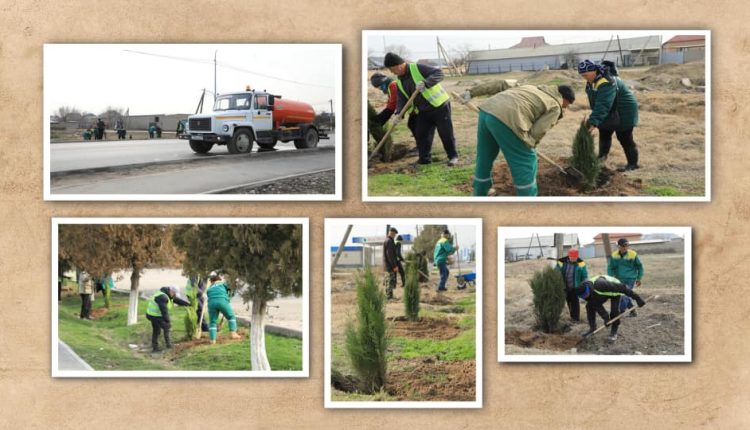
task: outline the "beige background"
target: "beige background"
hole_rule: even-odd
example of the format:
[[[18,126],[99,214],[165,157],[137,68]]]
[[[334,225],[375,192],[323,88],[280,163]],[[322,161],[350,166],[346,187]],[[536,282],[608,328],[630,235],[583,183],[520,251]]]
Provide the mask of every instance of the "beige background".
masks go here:
[[[549,428],[682,428],[686,427],[745,428],[750,424],[750,317],[747,294],[750,202],[747,168],[750,149],[748,144],[750,40],[747,24],[750,9],[744,1],[691,2],[681,1],[627,0],[619,2],[499,1],[410,2],[316,1],[185,1],[51,2],[6,0],[0,4],[0,164],[0,219],[0,272],[4,277],[0,315],[0,417],[1,427],[169,428],[226,427],[275,428],[359,428],[363,427],[398,428],[536,427]],[[360,44],[362,28],[447,28],[707,28],[713,30],[713,202],[697,204],[362,204],[360,186]],[[342,42],[344,46],[344,203],[295,203],[51,203],[42,201],[42,44],[46,42]],[[50,378],[50,216],[214,216],[311,216],[311,378],[294,380],[54,380]],[[323,218],[327,216],[483,217],[484,221],[485,306],[484,311],[484,409],[439,411],[325,410],[323,406]],[[694,363],[687,365],[497,364],[496,225],[617,225],[625,223],[636,225],[694,225]]]

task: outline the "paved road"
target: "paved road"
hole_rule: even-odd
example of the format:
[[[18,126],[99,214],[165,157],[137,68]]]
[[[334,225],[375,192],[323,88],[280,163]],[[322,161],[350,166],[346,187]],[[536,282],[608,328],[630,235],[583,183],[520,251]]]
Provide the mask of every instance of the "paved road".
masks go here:
[[[55,173],[77,170],[171,161],[189,161],[198,158],[210,158],[217,155],[229,155],[226,146],[215,145],[207,155],[196,154],[190,149],[188,141],[176,139],[155,139],[151,140],[99,141],[50,144],[50,172]],[[277,151],[284,151],[295,150],[293,142],[278,143],[276,147]],[[334,139],[332,134],[330,139],[320,140],[319,148],[334,147]],[[256,144],[254,152],[258,149]]]
[[[65,371],[90,371],[94,370],[91,366],[78,356],[68,345],[61,341],[58,341],[58,370]]]
[[[144,195],[148,194],[165,195],[214,193],[224,189],[297,175],[335,168],[335,152],[333,148],[321,148],[310,150],[268,152],[255,154],[224,157],[210,157],[200,162],[161,166],[133,171],[126,169],[120,171],[79,175],[75,174],[53,179],[51,183],[51,193],[59,195],[64,194]]]

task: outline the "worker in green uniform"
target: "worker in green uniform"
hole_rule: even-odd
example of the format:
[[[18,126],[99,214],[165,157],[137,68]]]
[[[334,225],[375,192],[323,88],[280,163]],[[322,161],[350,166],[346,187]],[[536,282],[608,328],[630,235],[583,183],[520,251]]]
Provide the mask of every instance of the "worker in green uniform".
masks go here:
[[[177,288],[173,286],[167,286],[161,288],[150,297],[147,305],[146,316],[152,325],[152,348],[153,352],[157,352],[161,351],[158,345],[158,340],[161,330],[164,334],[165,348],[173,348],[170,333],[171,323],[170,312],[175,304],[182,306],[189,306],[189,303],[177,297]]]
[[[220,313],[228,320],[231,339],[238,339],[242,338],[237,334],[237,322],[236,317],[230,305],[230,286],[214,271],[208,276],[211,284],[206,291],[206,295],[208,299],[209,325],[209,336],[212,344],[216,343],[217,335],[217,323]]]
[[[437,242],[434,247],[433,258],[434,264],[438,266],[440,275],[440,279],[437,292],[447,291],[446,284],[449,275],[449,271],[447,264],[448,257],[453,254],[459,249],[458,246],[453,246],[450,240],[451,235],[449,230],[445,229],[442,234],[441,238]]]
[[[581,282],[577,290],[578,297],[582,299],[586,300],[587,319],[589,324],[589,331],[583,334],[584,337],[593,333],[596,329],[596,314],[598,313],[604,321],[605,325],[608,325],[609,321],[620,314],[619,305],[620,297],[626,296],[634,299],[640,308],[646,304],[640,296],[623,285],[618,279],[605,275],[599,275]],[[609,340],[614,342],[617,338],[617,334],[620,323],[619,319],[611,324]],[[609,300],[610,302],[610,311],[608,315],[602,304]]]
[[[627,288],[632,289],[641,285],[641,280],[644,274],[644,268],[636,251],[629,248],[629,241],[625,238],[620,238],[617,243],[619,248],[609,258],[607,271],[608,275],[616,278],[622,282]],[[625,296],[620,300],[620,311],[622,312],[627,308],[631,308],[633,305],[630,299]],[[632,311],[629,316],[636,317],[636,311]]]
[[[517,87],[513,87],[492,96],[479,106],[480,110],[477,129],[477,150],[473,189],[473,196],[487,196],[492,184],[492,166],[498,154],[502,152],[509,166],[517,196],[536,196],[538,192],[536,178],[538,166],[535,148],[547,132],[562,118],[564,109],[575,101],[575,95],[571,87],[566,85],[555,86],[543,85],[523,85]]]
[[[579,258],[579,253],[578,249],[572,248],[568,252],[568,256],[558,259],[557,264],[557,269],[561,274],[565,283],[566,300],[571,319],[576,322],[580,322],[580,309],[578,296],[576,294],[576,287],[588,278],[588,271],[585,261]]]
[[[599,65],[589,60],[585,60],[578,65],[579,74],[587,81],[585,90],[592,111],[587,120],[589,130],[598,129],[599,133],[599,159],[604,162],[607,158],[612,144],[612,135],[615,134],[624,151],[627,162],[625,166],[618,168],[618,171],[628,171],[638,169],[639,154],[636,143],[633,138],[633,131],[639,122],[638,111],[638,104],[634,94],[618,76],[616,66],[611,61],[603,61]]]

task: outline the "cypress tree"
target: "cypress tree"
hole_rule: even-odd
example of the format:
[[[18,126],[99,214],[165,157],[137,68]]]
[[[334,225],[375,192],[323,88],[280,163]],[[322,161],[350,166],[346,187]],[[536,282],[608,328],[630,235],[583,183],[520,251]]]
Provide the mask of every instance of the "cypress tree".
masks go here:
[[[198,321],[197,313],[198,305],[197,294],[198,286],[193,282],[192,277],[188,279],[189,288],[185,289],[187,290],[186,296],[190,304],[186,309],[184,320],[184,324],[186,333],[186,339],[192,339],[195,335],[197,328],[197,319]]]
[[[583,174],[584,178],[584,190],[588,191],[595,188],[601,168],[596,151],[593,135],[589,132],[584,119],[581,123],[577,132],[573,140],[572,149],[572,156],[570,160],[571,166],[575,168]]]
[[[415,255],[407,256],[406,275],[406,282],[404,288],[404,295],[405,315],[408,320],[413,321],[417,321],[419,318],[420,304],[420,297],[419,276],[416,257]]]
[[[551,267],[547,267],[544,269],[535,273],[529,283],[533,293],[534,314],[537,321],[537,325],[543,332],[548,333],[554,332],[558,327],[560,316],[565,305],[564,279],[558,271]]]
[[[385,314],[385,297],[383,292],[378,288],[378,284],[370,268],[368,267],[356,278],[357,304],[357,325],[351,322],[347,325],[345,342],[346,350],[355,371],[362,382],[362,392],[371,393],[381,390],[385,385],[387,360],[386,356],[388,340],[386,329]]]

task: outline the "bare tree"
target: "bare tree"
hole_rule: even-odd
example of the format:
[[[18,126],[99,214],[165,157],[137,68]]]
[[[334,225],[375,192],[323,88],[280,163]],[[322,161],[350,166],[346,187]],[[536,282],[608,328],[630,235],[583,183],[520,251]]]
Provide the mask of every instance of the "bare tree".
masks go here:
[[[61,106],[56,109],[54,114],[58,117],[64,122],[69,120],[69,117],[74,116],[78,117],[82,114],[77,108],[70,106]]]
[[[457,68],[465,72],[468,66],[471,49],[471,46],[467,43],[465,43],[451,49],[450,54],[450,59]]]

